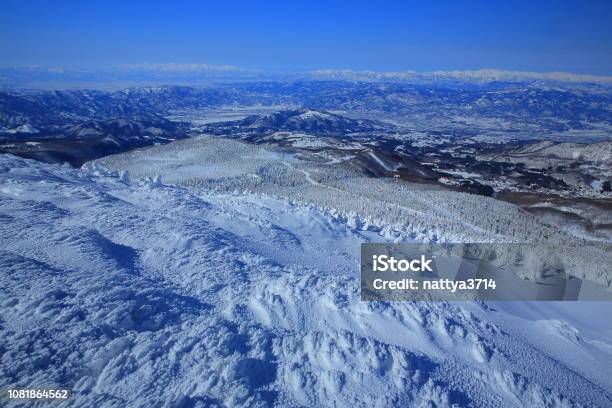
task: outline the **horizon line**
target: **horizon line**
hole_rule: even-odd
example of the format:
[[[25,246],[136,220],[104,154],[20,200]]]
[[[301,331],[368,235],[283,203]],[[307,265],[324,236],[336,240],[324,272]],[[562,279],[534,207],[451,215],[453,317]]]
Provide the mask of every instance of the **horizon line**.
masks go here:
[[[69,66],[38,64],[14,64],[6,65],[0,64],[0,70],[36,70],[44,70],[49,73],[82,72],[127,71],[132,70],[172,72],[204,72],[208,70],[218,72],[267,73],[273,74],[326,73],[352,73],[367,74],[365,73],[396,75],[403,74],[412,74],[416,75],[437,74],[484,73],[536,75],[559,75],[559,74],[612,80],[612,75],[605,75],[589,73],[583,73],[561,70],[532,70],[510,69],[498,67],[485,67],[469,69],[454,69],[416,70],[408,68],[404,69],[385,70],[352,68],[348,67],[338,68],[325,67],[310,69],[300,69],[280,68],[276,69],[264,68],[250,68],[227,64],[219,64],[180,62],[161,63],[157,62],[143,62],[139,63],[132,63],[92,66]]]

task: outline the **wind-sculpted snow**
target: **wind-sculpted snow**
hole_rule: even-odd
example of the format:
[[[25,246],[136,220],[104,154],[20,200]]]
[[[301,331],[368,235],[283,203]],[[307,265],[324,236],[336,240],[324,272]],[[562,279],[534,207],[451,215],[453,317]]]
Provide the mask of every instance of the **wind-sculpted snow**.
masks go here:
[[[406,240],[460,242],[506,242],[535,244],[548,243],[557,249],[569,274],[595,281],[608,287],[612,284],[609,268],[612,258],[609,244],[579,238],[520,210],[517,206],[483,196],[447,191],[436,187],[401,182],[388,178],[370,178],[348,160],[322,163],[317,156],[290,149],[259,146],[228,139],[203,136],[145,149],[103,158],[88,166],[95,168],[98,164],[115,171],[126,171],[132,178],[159,177],[166,183],[193,188],[210,188],[223,192],[244,191],[257,192],[308,205],[361,229],[378,228],[386,239],[400,242]]]
[[[74,390],[71,399],[57,406],[166,406],[189,407],[222,406],[472,406],[607,407],[612,401],[612,382],[607,371],[612,362],[609,325],[587,325],[595,318],[586,312],[581,319],[554,319],[533,309],[530,315],[480,304],[361,302],[359,295],[358,264],[359,242],[385,240],[385,231],[373,224],[367,228],[356,215],[348,218],[262,193],[231,193],[218,188],[169,186],[163,178],[139,179],[95,166],[82,170],[0,155],[0,350],[0,388],[64,387]],[[526,326],[533,327],[534,337],[523,333]],[[227,147],[242,155],[238,144]]]

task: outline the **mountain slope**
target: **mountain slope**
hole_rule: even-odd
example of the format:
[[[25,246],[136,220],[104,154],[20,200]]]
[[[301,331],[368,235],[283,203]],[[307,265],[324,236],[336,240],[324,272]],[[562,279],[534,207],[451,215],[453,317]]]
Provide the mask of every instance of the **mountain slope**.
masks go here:
[[[185,129],[179,124],[159,117],[129,117],[105,120],[88,120],[76,125],[68,127],[58,135],[46,135],[37,133],[26,138],[18,134],[10,139],[0,143],[0,153],[9,153],[50,163],[60,163],[67,162],[77,167],[90,160],[108,155],[115,154],[141,147],[157,144],[161,144],[186,137]]]
[[[230,194],[207,189],[166,186],[155,180],[136,180],[92,166],[91,170],[79,170],[0,155],[0,233],[3,237],[1,257],[0,388],[21,388],[44,384],[73,388],[74,395],[65,405],[198,406],[222,405],[279,406],[374,406],[378,405],[443,406],[608,406],[612,400],[612,384],[606,370],[612,362],[609,326],[595,323],[593,310],[579,317],[554,320],[534,307],[530,315],[474,304],[360,302],[357,260],[360,241],[382,240],[381,231],[359,228],[318,210],[261,194]],[[520,333],[527,324],[540,336],[530,337]]]
[[[268,134],[279,131],[294,132],[298,131],[316,135],[339,136],[344,136],[351,133],[376,131],[386,129],[383,125],[371,120],[358,120],[327,112],[307,109],[299,109],[295,110],[289,110],[259,115],[253,115],[237,121],[208,124],[203,130],[208,133],[215,134],[233,134],[247,133]]]
[[[364,163],[363,156],[340,150],[324,161],[318,152],[290,147],[266,146],[204,135],[96,160],[95,164],[116,171],[126,171],[135,178],[160,176],[165,183],[192,188],[210,188],[220,191],[249,191],[283,198],[326,210],[345,220],[356,218],[355,222],[365,228],[378,228],[385,231],[385,238],[399,241],[414,239],[442,242],[509,242],[553,245],[562,259],[569,274],[595,281],[608,288],[612,283],[607,266],[612,260],[609,244],[582,239],[564,231],[560,228],[526,213],[515,206],[492,198],[450,191],[437,186],[409,183],[386,177],[372,177],[371,170],[376,166],[382,170],[386,165],[379,156],[370,157],[370,163]]]

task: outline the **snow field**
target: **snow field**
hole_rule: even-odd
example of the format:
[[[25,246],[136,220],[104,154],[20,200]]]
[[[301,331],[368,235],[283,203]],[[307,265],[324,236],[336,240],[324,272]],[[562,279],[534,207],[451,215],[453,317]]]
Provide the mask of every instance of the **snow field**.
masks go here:
[[[380,231],[387,240],[402,241],[547,243],[556,249],[569,273],[582,278],[586,278],[609,288],[612,283],[608,267],[612,262],[612,254],[609,243],[591,241],[568,234],[557,227],[522,211],[516,206],[487,197],[448,191],[417,184],[399,183],[391,179],[368,177],[346,163],[324,165],[304,153],[296,154],[292,149],[270,148],[249,144],[229,139],[202,136],[140,151],[106,157],[87,165],[127,172],[135,178],[162,176],[163,182],[193,189],[201,188],[224,192],[248,192],[290,200],[335,216],[346,222],[359,222],[363,228]]]
[[[0,231],[4,241],[1,252],[0,389],[60,385],[73,389],[75,395],[62,406],[391,406],[539,406],[544,407],[609,406],[612,386],[604,368],[612,362],[612,347],[608,339],[577,329],[571,320],[559,326],[547,347],[520,334],[521,318],[479,304],[360,302],[357,259],[359,241],[383,239],[379,230],[362,228],[355,215],[350,222],[311,207],[260,194],[241,194],[168,186],[162,180],[135,180],[101,169],[80,171],[2,155],[0,161]],[[559,353],[580,353],[588,364],[562,359]]]

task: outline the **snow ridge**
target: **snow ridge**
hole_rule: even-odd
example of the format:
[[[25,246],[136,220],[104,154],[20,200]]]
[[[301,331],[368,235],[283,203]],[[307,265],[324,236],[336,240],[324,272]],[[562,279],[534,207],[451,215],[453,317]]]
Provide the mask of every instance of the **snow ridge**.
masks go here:
[[[543,329],[550,330],[550,348],[517,334],[524,319],[482,304],[360,302],[357,264],[358,242],[384,239],[378,231],[356,228],[361,220],[343,221],[315,209],[263,194],[244,194],[166,185],[159,177],[140,180],[93,165],[85,171],[0,155],[0,232],[4,244],[0,252],[0,388],[21,388],[43,384],[66,386],[75,392],[65,406],[391,406],[538,406],[542,407],[609,406],[612,396],[612,384],[604,369],[612,363],[610,338],[596,336],[572,322],[546,324]],[[582,353],[590,367],[562,356]]]

